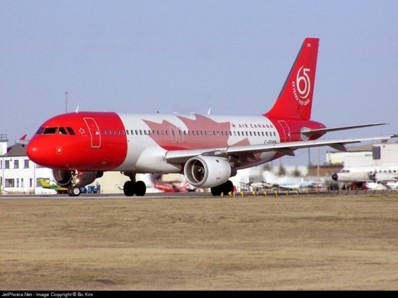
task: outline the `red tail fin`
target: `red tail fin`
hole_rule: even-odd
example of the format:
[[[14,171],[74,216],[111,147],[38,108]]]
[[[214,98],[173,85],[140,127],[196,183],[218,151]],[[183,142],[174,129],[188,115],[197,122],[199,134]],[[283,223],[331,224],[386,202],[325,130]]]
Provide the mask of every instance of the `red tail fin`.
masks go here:
[[[306,38],[304,41],[282,89],[273,107],[264,115],[270,118],[283,118],[302,119],[309,120],[311,116],[312,103],[313,99],[313,90],[314,90],[319,38]]]

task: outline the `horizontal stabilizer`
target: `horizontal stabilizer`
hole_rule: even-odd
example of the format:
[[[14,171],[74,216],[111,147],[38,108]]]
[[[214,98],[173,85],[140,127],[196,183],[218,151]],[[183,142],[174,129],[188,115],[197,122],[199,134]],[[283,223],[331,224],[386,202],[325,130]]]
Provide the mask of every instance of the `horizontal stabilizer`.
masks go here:
[[[339,151],[346,151],[346,146],[345,148],[344,144],[338,143],[329,145],[330,147]]]
[[[302,131],[302,134],[308,137],[310,137],[313,135],[323,134],[329,132],[345,130],[360,128],[377,126],[384,125],[388,124],[386,123],[368,123],[370,124],[366,124],[356,125],[346,126],[326,128],[315,129]]]

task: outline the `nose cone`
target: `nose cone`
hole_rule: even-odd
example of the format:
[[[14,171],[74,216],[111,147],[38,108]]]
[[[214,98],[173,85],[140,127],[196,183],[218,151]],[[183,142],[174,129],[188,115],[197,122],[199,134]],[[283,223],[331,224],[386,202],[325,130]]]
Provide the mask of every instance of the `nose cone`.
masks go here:
[[[50,162],[52,158],[51,156],[54,150],[52,145],[52,149],[48,147],[50,146],[41,140],[37,138],[33,137],[28,144],[26,149],[29,159],[36,163],[37,164],[50,167]]]
[[[338,177],[337,173],[335,173],[332,175],[332,179],[335,181],[339,180],[338,179]]]
[[[37,153],[41,152],[38,150],[38,147],[33,137],[32,141],[31,139],[27,145],[26,151],[29,158],[31,160],[36,163],[38,163],[39,157],[41,155]]]

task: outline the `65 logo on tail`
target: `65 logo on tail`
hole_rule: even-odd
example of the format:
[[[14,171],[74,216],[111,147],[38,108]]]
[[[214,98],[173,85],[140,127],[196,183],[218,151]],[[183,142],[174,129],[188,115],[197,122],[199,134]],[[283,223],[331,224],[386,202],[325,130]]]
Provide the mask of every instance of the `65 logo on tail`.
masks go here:
[[[308,68],[304,68],[304,66],[301,66],[298,71],[296,76],[296,80],[292,82],[293,93],[295,98],[299,104],[303,106],[307,105],[310,101],[309,95],[310,95],[311,88],[311,84],[309,75],[310,69]]]

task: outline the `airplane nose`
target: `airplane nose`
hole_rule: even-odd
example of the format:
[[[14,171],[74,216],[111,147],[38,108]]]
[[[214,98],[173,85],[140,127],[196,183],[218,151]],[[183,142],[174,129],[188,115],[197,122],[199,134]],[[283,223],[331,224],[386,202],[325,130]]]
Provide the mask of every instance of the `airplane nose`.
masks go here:
[[[337,173],[335,173],[332,175],[332,179],[335,181],[339,180],[338,179],[338,177]]]
[[[32,139],[27,145],[26,150],[27,155],[31,161],[35,162],[37,164],[45,166],[49,157],[48,150],[45,150],[46,147],[40,146],[40,144],[39,140]]]
[[[31,160],[35,162],[36,162],[37,158],[37,151],[38,153],[37,146],[36,147],[34,143],[35,143],[34,140],[32,140],[27,144],[26,151],[27,155],[29,158]]]

